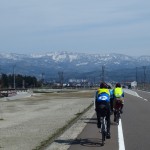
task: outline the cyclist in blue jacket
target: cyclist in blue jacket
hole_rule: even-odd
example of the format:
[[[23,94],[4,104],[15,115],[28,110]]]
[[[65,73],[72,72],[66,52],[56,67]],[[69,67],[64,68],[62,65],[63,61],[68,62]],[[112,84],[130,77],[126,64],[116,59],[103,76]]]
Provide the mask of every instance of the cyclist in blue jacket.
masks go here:
[[[97,117],[97,127],[100,128],[101,126],[100,119],[100,115],[101,117],[104,113],[105,112],[106,112],[107,128],[107,133],[106,138],[110,138],[110,93],[108,87],[106,83],[102,82],[100,85],[100,88],[96,91],[95,102],[95,109]],[[101,108],[101,105],[105,106],[104,107],[104,109]]]

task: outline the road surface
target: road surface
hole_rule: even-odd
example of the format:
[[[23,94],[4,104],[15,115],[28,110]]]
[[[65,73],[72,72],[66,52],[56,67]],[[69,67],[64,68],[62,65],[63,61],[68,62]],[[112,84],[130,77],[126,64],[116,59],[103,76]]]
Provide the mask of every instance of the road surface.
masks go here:
[[[96,125],[96,118],[95,114],[92,118],[82,118],[83,122],[88,123],[79,135],[75,140],[71,139],[63,140],[65,139],[59,139],[55,140],[55,143],[59,143],[62,147],[63,150],[63,145],[67,145],[70,146],[68,150],[79,150],[77,149],[86,150],[110,150],[108,149],[115,150],[149,150],[150,148],[150,116],[149,118],[150,112],[150,93],[136,90],[136,94],[134,91],[129,94],[125,94],[125,101],[124,112],[121,117],[121,121],[119,126],[115,123],[113,121],[113,116],[111,116],[111,139],[107,139],[104,146],[101,146],[101,139],[99,131]]]

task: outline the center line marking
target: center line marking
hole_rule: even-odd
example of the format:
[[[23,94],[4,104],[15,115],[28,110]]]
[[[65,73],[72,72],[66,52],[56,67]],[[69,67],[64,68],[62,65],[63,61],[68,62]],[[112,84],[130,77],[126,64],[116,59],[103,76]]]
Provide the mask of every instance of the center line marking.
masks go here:
[[[118,131],[118,140],[119,146],[119,150],[125,150],[125,146],[124,141],[123,132],[121,119],[119,120]]]

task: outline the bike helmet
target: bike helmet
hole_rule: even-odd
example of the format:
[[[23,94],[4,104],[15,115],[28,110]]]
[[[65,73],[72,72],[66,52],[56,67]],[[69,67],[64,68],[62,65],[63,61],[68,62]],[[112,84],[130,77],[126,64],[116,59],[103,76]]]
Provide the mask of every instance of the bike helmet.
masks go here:
[[[101,82],[103,83],[100,83],[100,88],[107,88],[107,84],[105,82]]]
[[[121,87],[121,84],[120,83],[116,83],[116,87]]]

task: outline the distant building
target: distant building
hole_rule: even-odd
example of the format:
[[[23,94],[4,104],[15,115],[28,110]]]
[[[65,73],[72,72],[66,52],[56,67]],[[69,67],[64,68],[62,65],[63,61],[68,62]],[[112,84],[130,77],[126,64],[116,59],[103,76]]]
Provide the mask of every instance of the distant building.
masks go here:
[[[134,81],[132,82],[131,83],[131,88],[136,88],[137,87],[137,83],[138,82]]]

